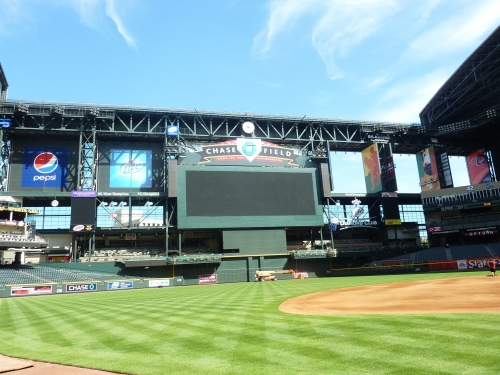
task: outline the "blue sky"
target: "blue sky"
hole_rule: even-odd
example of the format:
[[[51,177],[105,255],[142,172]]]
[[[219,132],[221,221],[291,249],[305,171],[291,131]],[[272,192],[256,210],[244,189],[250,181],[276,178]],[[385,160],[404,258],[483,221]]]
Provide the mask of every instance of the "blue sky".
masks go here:
[[[418,114],[439,88],[480,43],[500,24],[500,2],[496,0],[188,0],[0,0],[0,59],[9,83],[9,99],[18,99],[129,105],[210,110],[400,122],[419,122]],[[403,169],[396,164],[399,183]],[[413,168],[416,174],[416,160],[412,155]],[[457,165],[465,165],[464,161],[457,160]]]

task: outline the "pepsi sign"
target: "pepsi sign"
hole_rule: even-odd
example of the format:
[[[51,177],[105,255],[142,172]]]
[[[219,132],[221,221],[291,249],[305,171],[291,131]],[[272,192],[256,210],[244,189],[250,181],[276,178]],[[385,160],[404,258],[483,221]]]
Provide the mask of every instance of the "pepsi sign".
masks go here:
[[[21,186],[24,187],[52,187],[56,188],[62,186],[67,168],[68,150],[60,148],[55,149],[25,148]]]

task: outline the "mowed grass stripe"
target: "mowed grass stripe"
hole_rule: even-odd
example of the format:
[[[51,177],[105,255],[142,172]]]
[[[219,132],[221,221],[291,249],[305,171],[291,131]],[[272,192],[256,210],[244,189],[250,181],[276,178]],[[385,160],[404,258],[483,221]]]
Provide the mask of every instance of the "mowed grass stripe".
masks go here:
[[[302,372],[324,374],[456,373],[458,367],[461,373],[479,374],[498,372],[500,366],[487,356],[500,348],[491,336],[500,333],[495,329],[484,330],[498,314],[399,315],[320,316],[287,314],[278,311],[279,304],[291,297],[319,291],[378,283],[441,278],[457,274],[413,274],[407,275],[372,277],[354,277],[198,286],[183,288],[161,288],[114,292],[92,293],[3,300],[0,306],[0,314],[6,313],[10,318],[0,322],[0,333],[9,332],[0,336],[0,352],[12,355],[49,360],[128,373],[147,374],[221,374],[252,373],[256,374]],[[63,346],[45,330],[42,335],[37,332],[46,320],[52,325],[57,321],[56,334],[62,335],[69,346]],[[35,324],[24,322],[14,329],[7,328],[7,322],[16,324],[16,317],[28,318],[33,311],[39,321]],[[8,345],[3,345],[21,329],[25,335]],[[39,341],[35,346],[26,344],[31,340]],[[485,341],[491,346],[484,351]],[[458,274],[464,278],[472,274]],[[479,365],[472,356],[481,360]]]

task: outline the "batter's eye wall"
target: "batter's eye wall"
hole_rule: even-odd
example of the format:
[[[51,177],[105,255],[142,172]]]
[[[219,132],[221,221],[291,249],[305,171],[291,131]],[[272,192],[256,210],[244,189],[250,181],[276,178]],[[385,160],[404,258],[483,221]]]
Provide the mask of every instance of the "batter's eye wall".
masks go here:
[[[178,225],[180,229],[209,228],[274,227],[307,226],[317,226],[323,224],[322,212],[317,192],[316,170],[312,168],[302,169],[292,168],[212,167],[178,166]]]

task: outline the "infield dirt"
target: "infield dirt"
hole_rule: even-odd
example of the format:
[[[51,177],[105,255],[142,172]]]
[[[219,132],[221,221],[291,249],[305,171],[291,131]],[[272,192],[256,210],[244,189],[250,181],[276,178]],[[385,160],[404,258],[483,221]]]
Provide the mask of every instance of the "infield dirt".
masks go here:
[[[283,302],[279,307],[280,311],[289,313],[318,315],[337,314],[402,314],[457,313],[500,313],[500,277],[484,276],[473,277],[442,279],[373,285],[339,289],[304,295]]]

